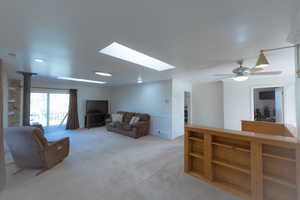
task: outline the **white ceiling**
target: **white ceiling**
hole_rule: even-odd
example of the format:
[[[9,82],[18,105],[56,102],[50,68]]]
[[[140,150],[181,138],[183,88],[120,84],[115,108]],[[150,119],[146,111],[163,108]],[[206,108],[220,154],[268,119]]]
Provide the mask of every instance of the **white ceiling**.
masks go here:
[[[47,79],[52,79],[58,76],[67,76],[71,77],[106,81],[111,85],[135,83],[140,73],[145,81],[151,81],[167,79],[185,72],[194,71],[231,63],[235,60],[242,58],[254,58],[262,48],[272,48],[285,45],[291,27],[292,19],[295,15],[295,0],[203,0],[111,0],[107,1],[93,0],[39,0],[10,0],[0,2],[0,55],[8,67],[12,77],[17,69],[39,73],[38,78]],[[113,42],[117,42],[161,60],[177,67],[175,71],[159,72],[107,56],[99,54],[98,51]],[[113,78],[98,77],[94,75],[93,71],[103,71],[113,73]],[[32,62],[35,57],[44,58],[47,63],[40,64]],[[13,53],[17,54],[17,59],[6,54]]]

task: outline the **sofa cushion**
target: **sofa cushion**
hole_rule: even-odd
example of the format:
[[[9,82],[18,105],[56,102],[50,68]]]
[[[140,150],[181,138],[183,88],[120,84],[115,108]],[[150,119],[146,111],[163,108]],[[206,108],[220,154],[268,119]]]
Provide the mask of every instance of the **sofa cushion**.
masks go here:
[[[126,123],[123,123],[122,125],[122,129],[126,131],[131,131],[132,130],[132,126]]]
[[[150,117],[148,114],[143,114],[137,113],[135,116],[139,117],[139,120],[142,121],[149,121]]]
[[[134,113],[127,112],[129,113],[126,113],[123,119],[123,122],[129,124],[130,121],[134,115]]]

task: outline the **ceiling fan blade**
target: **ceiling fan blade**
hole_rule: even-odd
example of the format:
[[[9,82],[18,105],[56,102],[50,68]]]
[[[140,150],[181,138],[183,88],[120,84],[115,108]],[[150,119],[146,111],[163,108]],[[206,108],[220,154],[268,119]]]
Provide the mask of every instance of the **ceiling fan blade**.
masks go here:
[[[252,72],[256,72],[264,70],[262,69],[264,68],[260,68],[254,67],[250,69],[251,71]]]
[[[250,74],[252,75],[278,75],[282,73],[282,71],[274,71],[272,72],[254,72]]]
[[[214,76],[236,76],[233,74],[214,74]]]
[[[231,79],[237,76],[235,75],[229,75],[221,77],[217,80],[222,80]]]
[[[226,79],[231,79],[237,76],[235,75],[230,75],[232,76],[227,76],[223,78],[223,80]]]

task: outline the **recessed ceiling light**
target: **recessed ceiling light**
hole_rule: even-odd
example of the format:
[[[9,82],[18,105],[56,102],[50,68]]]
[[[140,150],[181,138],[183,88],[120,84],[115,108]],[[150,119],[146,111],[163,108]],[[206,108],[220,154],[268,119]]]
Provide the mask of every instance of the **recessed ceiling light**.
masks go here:
[[[95,72],[96,75],[105,76],[110,77],[113,75],[111,73],[101,72]]]
[[[75,81],[82,82],[93,83],[102,84],[106,84],[106,82],[98,81],[83,79],[74,78],[68,77],[56,77],[59,79],[66,80]]]
[[[44,63],[46,61],[43,59],[39,58],[35,58],[34,61],[38,63]]]
[[[121,59],[130,62],[146,67],[159,71],[169,70],[172,69],[176,68],[176,67],[163,62],[157,59],[151,57],[139,52],[134,50],[115,42],[114,42],[102,50],[99,50],[100,53],[104,54]]]

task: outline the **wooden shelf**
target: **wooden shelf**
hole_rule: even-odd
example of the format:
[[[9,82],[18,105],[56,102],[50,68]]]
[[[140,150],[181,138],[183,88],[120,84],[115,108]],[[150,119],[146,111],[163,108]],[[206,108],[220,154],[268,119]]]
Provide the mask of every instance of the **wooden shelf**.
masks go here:
[[[296,184],[294,184],[285,180],[284,180],[280,178],[269,175],[265,175],[262,177],[266,180],[272,181],[272,182],[280,184],[288,187],[295,188],[295,189],[297,188]]]
[[[227,162],[222,160],[223,161],[217,160],[216,160],[211,161],[215,164],[230,168],[250,175],[250,169],[244,166],[233,164],[231,164]]]
[[[185,158],[184,171],[192,176],[207,182],[249,200],[256,199],[300,199],[300,193],[297,193],[300,186],[298,182],[300,161],[297,158],[297,148],[300,143],[294,138],[283,136],[274,136],[259,134],[252,132],[243,132],[193,125],[187,125],[185,128],[185,144],[184,148]]]
[[[202,142],[203,144],[204,140],[196,137],[189,137],[189,139],[194,141],[201,142]]]
[[[203,180],[208,181],[206,178],[206,176],[205,178],[202,174],[192,171],[190,171],[187,173],[195,177],[199,178]]]
[[[246,152],[250,152],[250,150],[248,149],[243,148],[232,145],[224,144],[214,142],[211,144],[218,146],[219,146],[230,149],[241,151]]]
[[[8,116],[12,116],[15,115],[15,112],[10,112],[9,111]]]
[[[194,153],[189,153],[189,155],[196,158],[203,159],[204,158],[203,155]]]
[[[270,157],[271,158],[283,160],[291,162],[296,162],[296,160],[294,159],[289,158],[276,155],[265,153],[261,154],[266,157]]]
[[[237,194],[242,197],[246,199],[250,199],[251,195],[251,192],[249,188],[249,190],[241,187],[237,185],[230,183],[222,181],[220,181],[216,180],[218,181],[213,181],[213,182],[215,185],[224,189],[232,192]]]

